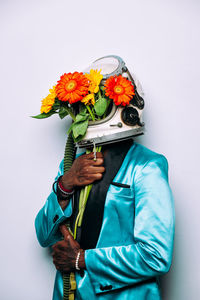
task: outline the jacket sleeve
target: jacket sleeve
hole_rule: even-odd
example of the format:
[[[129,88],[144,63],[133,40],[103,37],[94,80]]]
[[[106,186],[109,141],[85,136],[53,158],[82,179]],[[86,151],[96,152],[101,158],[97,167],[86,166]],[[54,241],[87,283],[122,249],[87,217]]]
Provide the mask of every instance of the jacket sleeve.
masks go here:
[[[134,243],[127,245],[109,247],[86,250],[85,255],[86,267],[96,294],[109,289],[113,290],[136,284],[140,282],[145,281],[162,274],[168,272],[171,264],[172,256],[174,232],[174,207],[172,194],[168,182],[168,166],[167,161],[164,156],[159,155],[149,161],[142,167],[138,167],[134,175],[135,209]]]
[[[45,204],[36,216],[35,223],[36,232],[38,240],[41,246],[46,247],[50,246],[54,244],[59,240],[61,239],[61,234],[58,229],[59,225],[69,217],[71,216],[72,212],[72,204],[70,199],[69,203],[64,212],[63,211],[60,206],[57,200],[57,196],[54,192],[53,189],[47,199]],[[59,167],[58,176],[54,179],[57,180],[63,173],[63,161],[62,161]]]

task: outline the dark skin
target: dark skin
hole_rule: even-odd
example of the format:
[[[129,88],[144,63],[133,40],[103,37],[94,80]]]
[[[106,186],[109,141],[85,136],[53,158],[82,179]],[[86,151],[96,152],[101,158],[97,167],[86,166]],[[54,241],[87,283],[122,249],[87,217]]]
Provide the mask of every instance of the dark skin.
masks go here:
[[[65,189],[72,190],[78,187],[83,187],[96,181],[101,179],[105,170],[103,166],[103,155],[100,151],[96,153],[96,160],[94,160],[94,153],[92,153],[83,155],[74,160],[73,164],[69,171],[64,174],[61,179],[61,183]],[[63,234],[64,240],[58,242],[52,246],[53,252],[52,254],[53,258],[53,262],[57,270],[63,273],[68,273],[75,270],[75,262],[79,251],[80,251],[80,256],[79,260],[78,265],[80,269],[85,269],[84,250],[80,248],[80,246],[78,242],[74,240],[74,239],[65,225],[61,225],[60,228],[61,233]],[[68,200],[58,200],[61,207],[64,210],[68,204]]]
[[[68,273],[75,270],[75,263],[79,250],[80,252],[80,256],[78,265],[80,269],[85,269],[84,250],[80,249],[80,246],[78,242],[74,240],[72,236],[65,225],[61,225],[60,227],[60,231],[62,232],[64,239],[64,240],[58,242],[52,246],[52,250],[53,250],[52,254],[53,258],[53,262],[57,270],[58,270],[63,273]]]

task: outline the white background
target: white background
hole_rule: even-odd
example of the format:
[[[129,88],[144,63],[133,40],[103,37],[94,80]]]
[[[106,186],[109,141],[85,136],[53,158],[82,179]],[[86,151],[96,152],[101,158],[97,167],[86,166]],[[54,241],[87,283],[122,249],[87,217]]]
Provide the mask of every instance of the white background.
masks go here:
[[[200,50],[199,35],[200,20],[199,16],[200,2],[194,0],[182,1],[176,0],[160,1],[152,0],[94,1],[90,0],[78,1],[59,0],[55,1],[0,0],[0,13],[1,43],[0,49],[1,137],[1,215],[0,220],[1,237],[0,300],[47,300],[51,299],[55,272],[48,250],[40,247],[36,239],[34,227],[34,220],[38,211],[42,206],[49,192],[60,161],[63,156],[68,120],[61,120],[56,116],[43,120],[36,120],[28,117],[39,113],[41,99],[48,95],[48,90],[64,72],[81,71],[94,60],[104,55],[115,54],[122,57],[131,71],[135,73],[142,83],[146,96],[145,122],[147,130],[145,135],[137,140],[154,151],[162,153],[168,158],[170,181],[175,200],[176,214],[176,227],[175,246],[173,263],[170,271],[163,281],[163,300],[195,300],[199,298],[200,290],[199,280],[200,276],[199,255],[200,244],[199,233],[200,223],[199,184],[199,117],[200,113],[199,96]]]

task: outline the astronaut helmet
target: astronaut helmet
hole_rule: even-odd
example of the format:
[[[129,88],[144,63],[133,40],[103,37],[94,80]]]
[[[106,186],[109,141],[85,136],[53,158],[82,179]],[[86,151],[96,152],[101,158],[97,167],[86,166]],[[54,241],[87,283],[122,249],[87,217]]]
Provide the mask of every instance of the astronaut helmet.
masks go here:
[[[92,69],[97,70],[101,70],[101,74],[103,75],[103,79],[101,81],[100,86],[103,86],[108,78],[112,76],[117,76],[121,75],[131,81],[134,87],[134,93],[133,97],[130,102],[128,106],[116,106],[113,101],[106,117],[100,120],[90,121],[87,130],[86,134],[81,141],[77,142],[77,146],[80,148],[86,148],[91,146],[94,144],[99,145],[103,145],[121,141],[132,138],[132,137],[144,134],[145,125],[142,120],[142,115],[144,107],[144,95],[140,84],[136,77],[129,71],[123,60],[119,56],[113,55],[109,55],[98,59],[93,62],[88,68],[84,70],[84,74],[88,72]]]

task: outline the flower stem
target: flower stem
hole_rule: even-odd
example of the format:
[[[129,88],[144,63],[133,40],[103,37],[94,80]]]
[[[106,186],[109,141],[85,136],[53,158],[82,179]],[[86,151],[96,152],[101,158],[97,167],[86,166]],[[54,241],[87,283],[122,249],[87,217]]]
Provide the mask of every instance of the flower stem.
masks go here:
[[[101,98],[101,92],[99,88],[98,95],[98,99]]]
[[[105,118],[107,114],[108,108],[111,102],[109,99],[107,102],[107,106],[103,116],[103,120]]]
[[[84,214],[85,209],[90,192],[92,188],[92,184],[90,184],[81,189],[79,200],[79,211],[75,222],[74,233],[74,240],[76,237],[77,231],[77,227],[81,227]],[[100,152],[102,147],[101,146],[97,146],[99,147],[96,147],[96,152]],[[86,154],[90,153],[91,152],[90,150],[86,150]],[[93,151],[95,150],[94,148]]]
[[[85,190],[84,197],[82,203],[83,201],[80,213],[78,225],[79,227],[81,226],[84,213],[87,201],[92,187],[92,184],[91,184],[87,186],[86,185]]]
[[[68,113],[75,122],[76,117],[75,116],[72,112],[70,108],[66,107],[66,109]]]
[[[92,120],[95,121],[95,118],[89,106],[90,105],[86,105],[86,107],[91,116]]]

